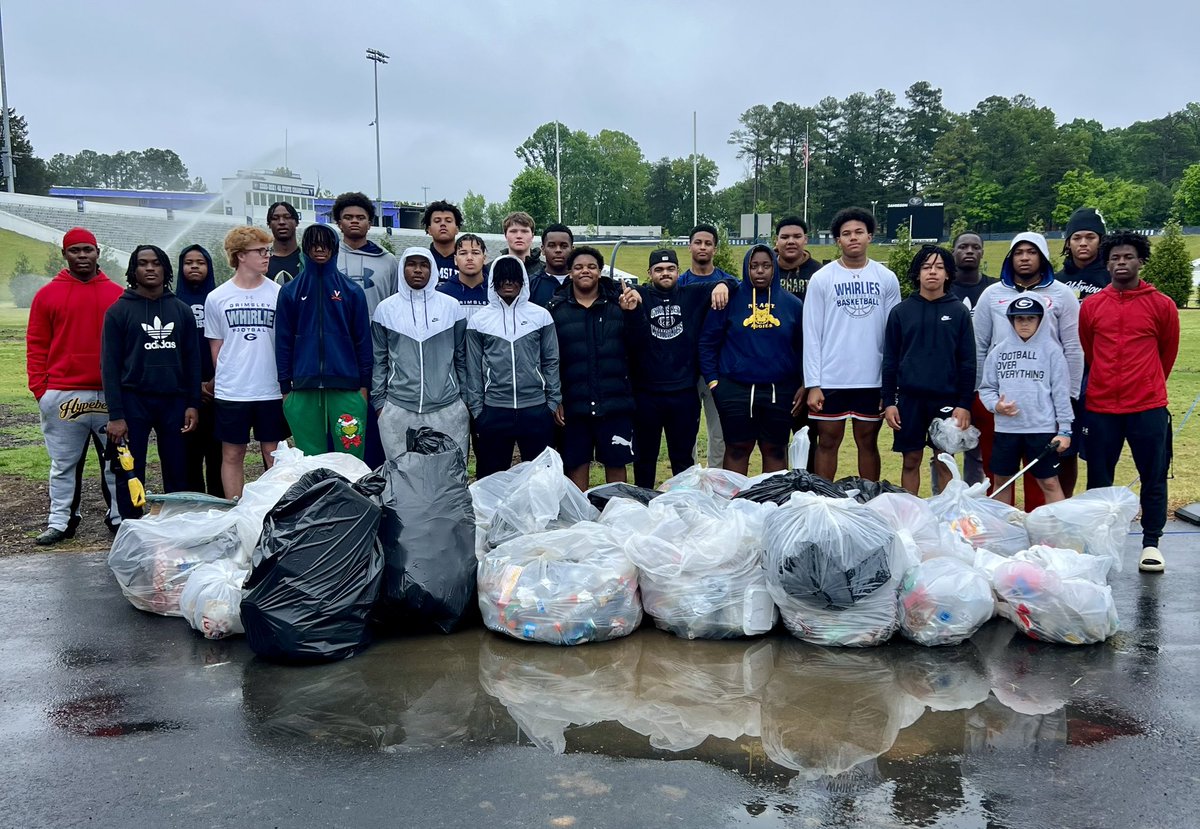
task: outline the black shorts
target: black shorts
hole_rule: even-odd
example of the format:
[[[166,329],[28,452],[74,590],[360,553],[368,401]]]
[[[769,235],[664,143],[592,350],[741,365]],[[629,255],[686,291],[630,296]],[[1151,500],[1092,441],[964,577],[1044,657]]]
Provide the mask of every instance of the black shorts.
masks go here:
[[[790,385],[762,383],[753,385],[745,385],[724,377],[712,391],[719,414],[723,438],[726,445],[760,443],[782,447],[787,445],[792,427],[791,409],[796,388]]]
[[[258,442],[280,442],[289,437],[291,433],[284,415],[281,399],[254,401],[230,401],[217,399],[215,409],[215,437],[222,442],[237,445],[249,444],[251,431]]]
[[[997,431],[994,435],[990,467],[992,474],[999,477],[1011,477],[1023,466],[1039,454],[1056,435],[1052,433],[1027,434],[1005,433]],[[1059,456],[1057,452],[1052,452],[1042,459],[1032,468],[1031,473],[1035,478],[1042,480],[1058,476]]]
[[[634,434],[632,417],[628,415],[613,415],[595,416],[567,414],[562,432],[562,455],[564,467],[568,471],[589,463],[594,459],[606,467],[622,467],[634,462],[633,438]]]
[[[928,445],[928,430],[934,420],[948,417],[955,407],[952,401],[901,393],[898,398],[897,406],[902,427],[894,433],[892,451],[901,453],[921,451]]]
[[[881,388],[835,389],[824,390],[824,404],[821,412],[808,414],[811,421],[842,421],[853,419],[868,422],[878,422],[882,421],[881,406]]]

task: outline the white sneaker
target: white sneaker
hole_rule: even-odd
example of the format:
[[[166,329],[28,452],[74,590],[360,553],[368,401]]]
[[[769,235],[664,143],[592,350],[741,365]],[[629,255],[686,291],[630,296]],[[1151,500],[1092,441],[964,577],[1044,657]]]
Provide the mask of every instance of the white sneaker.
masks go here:
[[[1163,556],[1157,547],[1150,546],[1143,548],[1139,562],[1139,570],[1143,572],[1156,573],[1161,573],[1165,571],[1165,564]]]

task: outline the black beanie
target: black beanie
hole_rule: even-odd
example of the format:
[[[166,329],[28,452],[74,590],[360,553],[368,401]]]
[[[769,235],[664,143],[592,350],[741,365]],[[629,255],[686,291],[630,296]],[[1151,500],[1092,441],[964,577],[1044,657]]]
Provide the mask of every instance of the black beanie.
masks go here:
[[[1074,233],[1081,231],[1091,231],[1103,238],[1106,234],[1106,228],[1102,214],[1096,208],[1084,207],[1076,210],[1070,217],[1064,232],[1064,239],[1069,240]]]

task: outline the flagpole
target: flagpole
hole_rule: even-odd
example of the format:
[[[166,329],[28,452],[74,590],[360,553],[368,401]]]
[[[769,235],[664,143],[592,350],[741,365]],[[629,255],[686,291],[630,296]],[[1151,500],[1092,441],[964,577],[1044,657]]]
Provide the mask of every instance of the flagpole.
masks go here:
[[[693,113],[693,152],[692,156],[693,176],[693,226],[698,225],[698,178],[697,167],[698,163],[697,146],[697,114],[695,110]]]
[[[555,148],[556,156],[556,182],[557,204],[557,222],[562,223],[561,175],[559,131],[559,124],[556,119],[555,126],[555,136],[556,144]]]
[[[808,223],[808,191],[809,169],[809,157],[810,153],[809,138],[809,126],[806,122],[806,130],[804,146],[804,197],[803,216],[806,226]]]

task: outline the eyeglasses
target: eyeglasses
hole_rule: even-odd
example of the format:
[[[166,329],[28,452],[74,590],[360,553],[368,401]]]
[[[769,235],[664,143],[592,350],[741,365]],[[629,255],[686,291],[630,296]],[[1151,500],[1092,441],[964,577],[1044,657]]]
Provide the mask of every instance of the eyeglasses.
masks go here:
[[[257,254],[264,257],[269,257],[271,254],[271,249],[266,247],[261,247],[263,248],[248,249],[243,252],[250,254]]]

